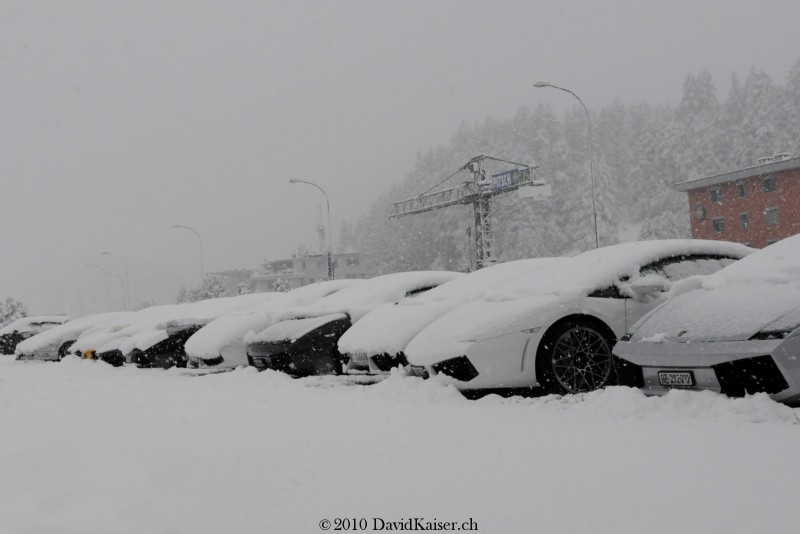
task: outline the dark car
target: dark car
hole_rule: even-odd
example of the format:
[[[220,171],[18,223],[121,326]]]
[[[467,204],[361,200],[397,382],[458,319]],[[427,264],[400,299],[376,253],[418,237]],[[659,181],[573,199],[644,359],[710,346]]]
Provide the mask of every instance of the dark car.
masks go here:
[[[70,318],[62,315],[55,315],[51,316],[32,316],[26,317],[16,320],[0,329],[0,354],[9,355],[13,355],[18,344],[24,340],[37,334],[66,322]]]
[[[129,354],[130,362],[142,368],[157,368],[186,367],[188,361],[184,346],[187,340],[205,324],[181,324],[167,327],[166,332],[167,337],[144,350],[135,347]],[[122,351],[116,350],[108,353],[101,353],[98,357],[112,363],[117,362],[122,355]]]
[[[345,314],[332,314],[319,317],[284,321],[273,326],[264,331],[257,341],[248,344],[248,363],[260,369],[269,368],[295,375],[341,374],[345,358],[337,350],[337,341],[352,324],[349,316]]]

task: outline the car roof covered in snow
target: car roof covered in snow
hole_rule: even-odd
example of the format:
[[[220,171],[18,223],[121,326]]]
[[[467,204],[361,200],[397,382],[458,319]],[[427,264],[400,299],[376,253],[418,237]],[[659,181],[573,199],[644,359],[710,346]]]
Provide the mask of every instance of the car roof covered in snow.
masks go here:
[[[383,275],[366,280],[358,284],[344,289],[308,305],[296,307],[281,314],[276,319],[280,320],[319,316],[334,313],[347,313],[354,322],[376,307],[388,302],[397,302],[410,293],[439,286],[464,274],[448,271],[414,271]]]
[[[366,314],[361,320],[348,329],[339,341],[339,350],[345,353],[364,353],[370,355],[386,353],[395,354],[402,352],[413,337],[435,319],[462,304],[480,298],[488,291],[530,274],[543,267],[564,259],[560,258],[538,258],[519,260],[498,264],[466,274],[454,279],[420,295],[394,303],[387,303]]]
[[[620,276],[636,277],[641,267],[666,258],[688,255],[715,255],[739,259],[753,253],[755,249],[736,243],[712,240],[680,239],[668,239],[631,242],[607,246],[585,252],[575,256],[569,261],[550,269],[546,268],[502,286],[495,291],[487,294],[487,300],[511,300],[535,295],[585,296],[589,291],[608,286],[619,280]]]
[[[759,332],[773,332],[791,330],[800,326],[800,233],[773,244],[713,274],[685,280],[673,287],[670,300],[643,318],[633,329],[632,341],[659,342],[675,341],[679,342],[741,340],[746,339]]]
[[[27,316],[13,321],[0,329],[0,335],[11,333],[15,331],[22,332],[28,332],[34,330],[43,325],[55,325],[62,324],[70,319],[65,315],[37,315],[35,316]]]
[[[85,331],[71,348],[72,351],[99,350],[118,338],[135,339],[145,344],[159,337],[165,337],[164,334],[156,334],[152,331],[166,331],[167,327],[184,325],[205,324],[217,317],[244,309],[251,309],[271,300],[278,294],[269,292],[210,299],[194,302],[153,306],[134,312],[112,324],[102,324]],[[137,344],[131,345],[130,340],[114,344],[121,348],[136,348]],[[149,334],[138,335],[144,331],[151,331]]]

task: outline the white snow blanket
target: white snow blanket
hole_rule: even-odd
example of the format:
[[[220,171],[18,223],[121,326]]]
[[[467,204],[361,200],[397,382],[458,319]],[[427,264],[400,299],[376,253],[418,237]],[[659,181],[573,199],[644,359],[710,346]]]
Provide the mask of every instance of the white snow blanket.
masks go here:
[[[638,389],[614,388],[586,395],[530,399],[489,397],[471,402],[437,380],[423,380],[394,374],[375,386],[345,386],[336,376],[294,380],[278,373],[250,369],[200,376],[184,370],[144,370],[70,358],[59,364],[27,365],[0,358],[0,400],[3,428],[0,444],[0,526],[3,533],[124,534],[319,533],[321,521],[348,517],[365,518],[372,533],[375,519],[398,523],[416,517],[461,523],[474,520],[479,533],[653,533],[794,533],[797,529],[797,482],[800,478],[798,411],[776,403],[763,394],[734,400],[708,392],[673,391],[662,397],[646,398]]]
[[[204,325],[219,317],[244,310],[249,310],[255,307],[262,306],[276,297],[277,293],[265,292],[229,297],[217,298],[171,306],[162,313],[146,315],[134,326],[135,332],[124,342],[119,345],[119,349],[126,355],[135,349],[144,351],[168,337],[167,328],[196,325]]]
[[[422,294],[404,299],[398,303],[387,303],[366,314],[360,321],[347,330],[337,344],[341,353],[360,353],[370,355],[387,353],[393,355],[402,352],[413,337],[428,325],[449,311],[467,302],[482,298],[488,291],[530,274],[545,266],[550,266],[563,259],[551,258],[538,258],[521,260],[498,264],[459,277]]]
[[[275,321],[282,320],[312,317],[334,313],[345,313],[349,315],[354,323],[370,311],[383,304],[390,302],[397,302],[404,298],[409,293],[437,286],[464,275],[460,273],[445,271],[414,271],[410,272],[396,273],[375,277],[353,286],[344,289],[308,305],[296,307],[276,314]]]
[[[20,333],[25,333],[35,331],[45,330],[64,323],[69,320],[69,317],[64,315],[39,315],[37,316],[27,316],[13,321],[0,329],[0,335],[4,335],[16,331]]]

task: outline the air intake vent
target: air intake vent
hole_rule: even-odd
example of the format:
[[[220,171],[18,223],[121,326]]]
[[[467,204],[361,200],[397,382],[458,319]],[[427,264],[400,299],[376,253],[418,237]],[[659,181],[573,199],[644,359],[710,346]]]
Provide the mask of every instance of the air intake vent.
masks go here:
[[[781,373],[771,356],[761,356],[727,362],[712,366],[716,374],[721,387],[721,392],[729,396],[737,397],[762,392],[770,394],[777,393],[787,388],[788,384]]]
[[[476,378],[479,374],[469,359],[465,356],[460,356],[433,365],[433,369],[438,373],[441,373],[461,381],[466,382]]]

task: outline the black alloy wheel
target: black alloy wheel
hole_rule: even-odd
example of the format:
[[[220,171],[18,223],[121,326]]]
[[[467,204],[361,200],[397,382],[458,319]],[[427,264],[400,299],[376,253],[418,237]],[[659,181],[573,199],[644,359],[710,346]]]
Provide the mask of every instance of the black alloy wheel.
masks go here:
[[[612,372],[612,342],[593,325],[585,323],[569,322],[555,333],[545,348],[543,365],[539,366],[543,384],[549,391],[557,393],[576,393],[592,391],[607,386]]]

